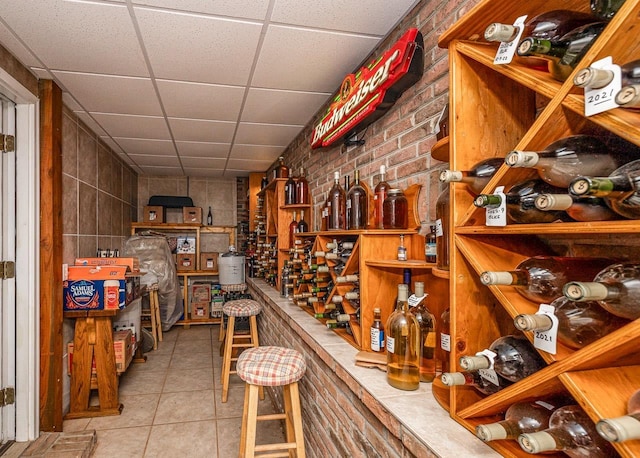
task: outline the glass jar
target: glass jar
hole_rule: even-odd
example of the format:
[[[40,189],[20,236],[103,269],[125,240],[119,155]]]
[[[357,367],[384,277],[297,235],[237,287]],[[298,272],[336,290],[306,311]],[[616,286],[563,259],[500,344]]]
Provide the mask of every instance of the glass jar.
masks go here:
[[[394,189],[389,189],[387,196],[384,200],[383,205],[383,225],[384,229],[406,229],[408,225],[408,202],[402,190],[393,188]]]

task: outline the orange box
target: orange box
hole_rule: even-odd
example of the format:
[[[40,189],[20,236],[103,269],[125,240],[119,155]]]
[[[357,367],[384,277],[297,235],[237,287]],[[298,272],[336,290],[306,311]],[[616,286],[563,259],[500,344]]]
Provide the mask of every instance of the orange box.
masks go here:
[[[113,334],[115,360],[116,364],[116,373],[122,373],[126,370],[133,357],[132,331],[130,329],[126,330],[116,331]],[[68,374],[71,376],[73,364],[74,342],[69,342],[67,347],[68,357]],[[96,374],[96,367],[95,356],[92,361],[92,366],[91,371],[92,375]]]
[[[127,274],[127,266],[106,265],[108,266],[68,266],[67,278],[63,283],[63,309],[67,311],[88,310],[117,310],[125,307],[140,295],[140,275]]]
[[[134,272],[139,272],[139,259],[136,257],[96,257],[92,258],[75,258],[75,266],[108,266],[112,265],[128,267],[129,271]]]
[[[177,255],[177,270],[182,272],[183,271],[196,271],[196,254],[189,254],[181,253]]]
[[[183,223],[202,223],[202,208],[198,207],[183,207]]]
[[[159,223],[165,223],[165,210],[163,206],[144,206],[144,222]]]
[[[200,259],[200,270],[205,271],[218,271],[218,252],[202,252]]]
[[[204,320],[209,318],[209,302],[201,302],[191,302],[191,320],[197,320],[201,319]]]

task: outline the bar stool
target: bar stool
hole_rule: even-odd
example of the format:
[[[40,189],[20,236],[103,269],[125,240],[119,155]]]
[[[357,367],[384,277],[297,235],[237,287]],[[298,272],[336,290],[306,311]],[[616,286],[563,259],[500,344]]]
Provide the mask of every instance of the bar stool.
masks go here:
[[[294,456],[301,458],[305,458],[305,452],[298,384],[306,370],[306,364],[302,355],[296,350],[273,346],[263,346],[244,351],[237,360],[237,375],[246,382],[239,456],[253,458],[256,452],[270,452],[283,450],[288,452],[264,455],[272,457],[280,456],[285,457]],[[284,412],[279,414],[257,415],[258,407],[258,390],[265,386],[283,386]],[[285,419],[286,427],[286,442],[260,445],[255,445],[257,425],[257,421],[279,420]]]
[[[221,379],[223,384],[222,389],[222,402],[227,403],[230,374],[237,374],[236,370],[231,370],[232,362],[237,361],[238,357],[233,357],[233,349],[259,347],[257,323],[257,316],[261,310],[261,305],[257,302],[251,299],[240,299],[227,302],[223,307],[223,313],[228,316],[228,321],[224,346],[224,350]],[[249,317],[250,323],[250,330],[249,334],[240,334],[235,331],[235,317]],[[262,391],[261,399],[265,398]]]
[[[246,291],[247,287],[247,283],[242,283],[238,284],[224,284],[220,285],[220,289],[225,293],[236,292],[242,292]],[[219,329],[219,342],[223,341],[225,334],[225,328],[223,325],[223,319]]]

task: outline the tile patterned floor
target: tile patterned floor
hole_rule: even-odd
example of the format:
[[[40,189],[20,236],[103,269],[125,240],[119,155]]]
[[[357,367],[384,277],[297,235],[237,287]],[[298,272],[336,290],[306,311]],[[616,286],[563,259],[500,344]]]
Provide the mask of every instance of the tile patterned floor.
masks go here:
[[[98,439],[93,457],[125,457],[138,458],[164,457],[215,458],[238,457],[238,452],[244,392],[244,382],[235,375],[231,376],[228,403],[221,403],[221,358],[219,354],[218,326],[199,325],[186,329],[176,326],[166,333],[157,350],[147,353],[147,362],[139,364],[133,363],[120,378],[120,400],[124,405],[123,413],[119,416],[64,421],[64,431],[96,430]],[[282,442],[284,435],[280,421],[259,422],[258,429],[258,443]],[[270,399],[267,395],[260,407],[260,414],[274,412]]]

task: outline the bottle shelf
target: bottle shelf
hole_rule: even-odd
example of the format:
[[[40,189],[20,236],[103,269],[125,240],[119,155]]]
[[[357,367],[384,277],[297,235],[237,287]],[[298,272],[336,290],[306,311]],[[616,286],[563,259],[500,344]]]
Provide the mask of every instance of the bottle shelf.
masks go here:
[[[435,143],[431,149],[431,157],[437,160],[444,162],[449,162],[449,139],[450,138],[446,137],[439,140]]]
[[[388,268],[401,269],[405,268],[418,269],[422,269],[426,270],[431,269],[435,267],[435,263],[427,263],[423,261],[410,259],[405,261],[391,260],[366,260],[365,263],[368,266],[373,267]]]

